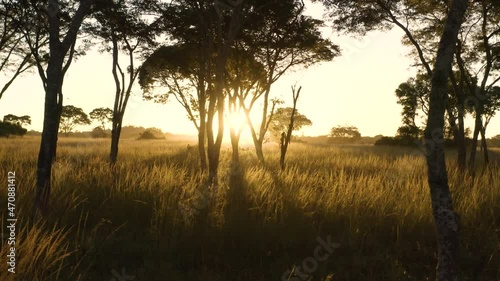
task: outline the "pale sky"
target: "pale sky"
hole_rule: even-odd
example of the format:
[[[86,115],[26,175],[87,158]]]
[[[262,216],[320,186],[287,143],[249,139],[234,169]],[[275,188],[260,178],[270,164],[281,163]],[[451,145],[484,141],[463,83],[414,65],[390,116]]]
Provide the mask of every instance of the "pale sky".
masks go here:
[[[396,103],[395,91],[399,84],[414,76],[415,69],[411,67],[412,61],[407,55],[411,49],[401,45],[402,32],[397,29],[387,32],[372,32],[360,40],[347,36],[339,36],[333,33],[330,28],[325,28],[323,33],[342,48],[342,56],[330,62],[317,65],[305,70],[298,70],[282,78],[272,87],[272,96],[283,98],[287,102],[282,106],[291,106],[291,85],[296,84],[303,87],[297,108],[313,122],[313,126],[303,129],[300,133],[306,135],[326,135],[334,125],[356,125],[363,136],[373,136],[378,134],[393,136],[401,123],[401,106]],[[98,107],[113,107],[114,99],[114,82],[111,72],[111,54],[89,51],[86,56],[80,58],[72,64],[66,75],[64,85],[64,105],[73,105],[81,108],[87,113]],[[130,125],[159,128],[166,132],[177,134],[196,134],[196,129],[186,116],[184,110],[173,97],[168,104],[164,105],[142,100],[142,93],[137,83],[124,116],[124,125]],[[41,131],[43,123],[44,91],[38,74],[34,72],[18,78],[0,100],[0,118],[7,114],[30,115],[32,119],[32,125],[27,128]],[[487,130],[488,137],[500,134],[500,117],[494,117]],[[314,5],[309,8],[310,13],[321,16],[321,6]],[[77,130],[90,130],[99,124],[96,123],[88,126],[79,126]],[[0,74],[0,85],[5,84],[6,78]],[[467,126],[473,127],[473,123],[468,120]],[[259,112],[254,112],[255,116],[260,116]]]

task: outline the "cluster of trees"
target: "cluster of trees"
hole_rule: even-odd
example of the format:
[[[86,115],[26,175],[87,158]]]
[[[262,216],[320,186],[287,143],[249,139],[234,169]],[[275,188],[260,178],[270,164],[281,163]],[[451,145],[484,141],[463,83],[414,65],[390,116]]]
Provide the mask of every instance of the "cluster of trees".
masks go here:
[[[84,55],[87,45],[97,42],[112,58],[111,76],[115,82],[110,163],[116,163],[123,118],[134,82],[138,81],[144,91],[144,97],[162,103],[167,102],[172,96],[184,107],[188,116],[198,130],[200,167],[208,170],[209,182],[216,183],[220,152],[226,118],[243,111],[254,142],[257,158],[264,163],[262,146],[279,102],[271,97],[271,86],[291,69],[330,60],[339,55],[339,48],[321,35],[322,21],[304,15],[305,4],[300,0],[172,1],[148,0],[85,0],[76,1],[48,0],[42,1],[4,0],[0,4],[0,14],[3,19],[0,53],[1,65],[11,71],[13,79],[32,66],[38,71],[45,93],[45,110],[41,146],[38,161],[36,206],[43,211],[47,210],[50,191],[51,170],[57,146],[57,136],[63,115],[63,85],[65,74],[76,57]],[[432,204],[439,240],[438,280],[457,280],[456,255],[458,231],[458,217],[454,211],[448,187],[442,139],[444,134],[445,113],[458,145],[460,167],[465,166],[464,117],[469,108],[476,119],[470,160],[474,159],[479,133],[484,137],[489,118],[495,113],[494,84],[499,81],[499,28],[500,6],[497,0],[455,1],[370,0],[360,1],[330,0],[315,0],[323,3],[330,14],[335,29],[357,34],[397,27],[404,31],[406,41],[413,49],[427,95],[409,97],[408,119],[404,125],[412,126],[412,104],[427,100],[426,106],[428,118],[424,132]],[[232,124],[229,131],[234,155],[237,151],[242,125]],[[256,104],[262,104],[260,123],[254,124],[249,117]],[[295,102],[285,135],[290,135],[294,127]],[[77,36],[83,33],[92,40],[78,40]],[[412,135],[416,129],[412,127],[407,131]],[[12,80],[3,87],[8,88]]]
[[[321,36],[319,29],[324,22],[304,14],[305,6],[301,0],[262,1],[258,0],[244,0],[227,3],[220,1],[191,1],[179,0],[166,2],[158,0],[81,0],[76,2],[55,0],[37,1],[4,0],[0,5],[0,14],[4,20],[0,53],[1,63],[13,73],[12,79],[4,87],[5,91],[15,78],[32,66],[39,74],[45,93],[45,110],[37,179],[37,206],[42,210],[47,210],[52,166],[56,152],[58,132],[70,133],[77,124],[89,124],[89,118],[78,108],[63,105],[63,84],[65,75],[75,58],[83,56],[89,47],[97,45],[112,57],[110,78],[115,82],[115,99],[111,115],[111,136],[110,161],[112,165],[117,161],[118,147],[124,115],[134,83],[139,82],[144,91],[144,98],[166,103],[172,96],[185,108],[188,116],[199,133],[200,169],[208,170],[209,180],[216,183],[220,152],[225,125],[225,117],[240,112],[244,113],[254,141],[257,156],[261,162],[265,161],[262,146],[279,102],[271,97],[271,86],[290,70],[299,67],[306,67],[322,61],[329,61],[339,54],[339,47]],[[234,156],[237,155],[239,138],[244,124],[229,127]],[[257,110],[255,104],[263,104],[260,123],[253,124],[249,117],[251,112]],[[161,95],[153,89],[161,87]],[[292,129],[301,127],[301,120]],[[83,33],[85,39],[77,39]]]
[[[89,125],[93,122],[91,120],[98,122],[101,126],[95,127],[92,131],[93,135],[97,137],[105,137],[106,123],[112,122],[113,112],[110,108],[97,108],[93,110],[87,115],[82,108],[76,107],[72,105],[67,105],[62,107],[60,119],[60,123],[59,128],[60,132],[66,135],[66,136],[73,131],[76,126],[81,125]]]
[[[0,137],[8,137],[13,135],[16,136],[22,136],[26,134],[27,130],[23,126],[31,124],[31,117],[27,115],[21,116],[17,116],[12,114],[4,115],[3,121],[0,121]]]
[[[500,27],[498,23],[500,19],[500,9],[497,1],[473,1],[464,17],[463,24],[459,30],[456,47],[453,51],[452,63],[447,83],[446,100],[446,124],[458,149],[458,163],[463,170],[466,166],[467,151],[470,150],[468,164],[470,168],[474,168],[475,159],[479,136],[481,136],[481,145],[486,162],[488,162],[488,150],[485,136],[488,124],[500,107],[500,88],[497,84],[500,80]],[[416,5],[412,6],[412,11],[405,12],[392,21],[403,24],[407,18],[409,23],[401,27],[407,35],[406,43],[414,47],[418,74],[414,77],[399,85],[396,91],[398,103],[402,105],[402,125],[398,130],[398,136],[417,139],[423,137],[426,124],[425,120],[419,122],[418,115],[426,116],[429,114],[432,71],[431,67],[434,50],[438,43],[439,34],[444,27],[448,5],[444,3],[433,3]],[[469,115],[475,120],[469,149],[467,149],[467,142],[468,130],[464,125],[464,119]]]

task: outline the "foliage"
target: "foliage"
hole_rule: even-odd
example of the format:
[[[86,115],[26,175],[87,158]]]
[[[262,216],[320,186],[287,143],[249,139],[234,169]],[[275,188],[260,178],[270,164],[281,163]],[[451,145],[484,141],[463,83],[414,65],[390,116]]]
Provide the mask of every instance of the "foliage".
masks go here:
[[[112,121],[113,116],[113,112],[114,111],[109,108],[105,108],[101,107],[102,108],[97,108],[93,110],[89,113],[90,118],[94,120],[99,122],[101,125],[102,130],[105,130],[105,124]]]
[[[22,116],[18,116],[11,114],[9,114],[4,116],[3,121],[9,123],[16,124],[22,127],[25,125],[30,125],[31,123],[31,117],[27,115]]]
[[[105,138],[109,137],[109,133],[108,133],[101,127],[99,126],[92,129],[91,133],[91,137],[94,138]]]
[[[138,140],[148,140],[161,139],[165,139],[165,137],[162,133],[161,131],[153,129],[147,129],[139,135]]]
[[[0,137],[7,137],[12,135],[17,136],[22,136],[26,134],[27,130],[21,127],[21,125],[9,122],[1,121],[0,122]]]
[[[72,132],[75,127],[79,125],[87,125],[92,124],[86,113],[80,108],[70,105],[66,105],[68,106],[63,106],[61,114],[61,119],[60,128],[61,132],[67,135]]]
[[[332,138],[359,138],[362,136],[361,135],[357,127],[353,126],[342,126],[338,125],[338,126],[332,128],[329,136]]]
[[[289,107],[284,108],[278,108],[275,113],[272,119],[271,118],[271,123],[269,129],[275,139],[279,140],[282,133],[287,131],[288,129],[293,108]],[[296,110],[294,118],[294,124],[293,131],[298,131],[304,127],[313,125],[311,120],[310,120],[304,115],[300,113]]]

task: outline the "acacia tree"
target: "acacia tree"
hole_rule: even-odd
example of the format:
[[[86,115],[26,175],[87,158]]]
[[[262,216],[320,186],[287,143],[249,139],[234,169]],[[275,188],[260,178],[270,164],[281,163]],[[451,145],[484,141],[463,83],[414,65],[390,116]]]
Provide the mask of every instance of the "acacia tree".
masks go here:
[[[207,163],[205,146],[206,138],[206,116],[207,86],[205,82],[205,73],[202,59],[199,55],[198,46],[191,43],[168,46],[163,46],[154,51],[144,62],[139,73],[139,83],[143,90],[143,97],[147,100],[152,100],[155,102],[164,104],[168,101],[170,96],[174,96],[177,101],[186,111],[188,117],[198,131],[198,150],[200,157],[200,165],[202,170],[207,169]],[[166,91],[156,92],[154,91],[160,87],[166,88]]]
[[[110,3],[103,4],[99,12],[95,14],[96,25],[88,27],[89,32],[101,38],[107,46],[106,50],[112,53],[112,73],[115,84],[115,99],[113,109],[111,136],[110,159],[110,164],[113,165],[117,162],[119,143],[124,115],[132,90],[134,84],[140,71],[140,66],[136,66],[137,53],[145,54],[148,47],[156,45],[154,40],[157,23],[156,19],[149,23],[144,16],[146,11],[153,13],[152,9],[159,8],[156,1],[149,1],[144,2],[131,0],[123,0]],[[123,52],[126,57],[126,67],[122,67],[120,56]]]
[[[239,144],[241,133],[246,124],[242,122],[241,114],[243,113],[245,103],[254,98],[262,93],[262,87],[265,83],[266,73],[263,65],[255,59],[254,54],[248,52],[240,48],[236,47],[231,50],[231,54],[228,61],[227,70],[227,79],[225,91],[226,90],[228,114],[226,119],[230,124],[229,129],[232,148],[232,160],[233,170],[240,170],[239,153]],[[251,103],[246,109],[250,111],[255,103]]]
[[[404,108],[401,113],[403,125],[398,130],[398,135],[403,136],[411,137],[416,139],[420,137],[421,130],[417,123],[416,119],[421,111],[426,116],[428,113],[428,100],[429,96],[428,93],[430,89],[428,80],[418,74],[416,78],[411,78],[407,81],[399,85],[395,92],[398,99],[398,103]]]
[[[300,113],[296,107],[295,112],[292,107],[285,107],[283,108],[277,108],[271,122],[269,129],[270,133],[272,133],[274,138],[278,140],[280,139],[282,133],[287,131],[289,127],[291,117],[293,112],[294,112],[294,120],[293,131],[298,131],[304,127],[312,125],[312,121],[305,116],[305,115]],[[293,89],[292,92],[293,95]]]
[[[62,88],[65,74],[69,68],[76,52],[77,35],[84,20],[91,12],[97,0],[80,0],[77,5],[71,5],[67,2],[58,0],[32,1],[22,0],[16,2],[14,7],[16,22],[20,27],[21,32],[34,60],[45,91],[44,119],[40,150],[38,158],[35,205],[43,213],[47,213],[51,187],[52,164],[55,158],[57,143],[57,136],[59,129],[62,107],[63,95]],[[48,36],[48,54],[40,52],[44,36]],[[47,61],[46,67],[44,61]]]
[[[291,109],[291,111],[289,119],[289,123],[286,131],[282,131],[281,135],[280,144],[280,164],[281,170],[285,170],[285,159],[288,147],[290,143],[293,131],[298,123],[298,121],[296,125],[296,117],[299,115],[295,115],[298,113],[296,108],[298,100],[302,87],[297,88],[294,86],[292,86],[292,90],[293,106]],[[310,119],[308,123],[311,123]]]
[[[29,46],[26,43],[24,39],[23,31],[26,31],[25,27],[30,28],[22,23],[18,18],[23,7],[17,1],[7,0],[0,1],[0,17],[1,21],[0,26],[0,72],[4,74],[8,73],[12,73],[12,74],[0,90],[0,99],[16,79],[20,75],[28,70],[35,65]],[[39,49],[46,46],[48,42],[48,36],[43,36],[39,41]]]
[[[271,86],[286,73],[292,69],[301,67],[305,68],[323,61],[330,61],[340,53],[339,48],[329,40],[322,37],[319,29],[324,22],[304,15],[304,5],[302,1],[289,0],[276,2],[261,14],[256,14],[249,21],[252,27],[250,32],[244,33],[239,40],[240,45],[251,53],[255,54],[256,60],[263,64],[266,73],[266,77],[260,92],[252,96],[248,103],[242,103],[255,147],[257,157],[261,163],[265,162],[263,151],[263,145],[265,137],[271,123],[278,100],[271,98]],[[253,124],[250,118],[250,109],[258,99],[262,99],[262,116],[259,124]]]
[[[106,108],[102,107],[101,108],[97,108],[93,110],[89,113],[90,118],[99,122],[101,125],[102,130],[105,130],[105,124],[112,121],[113,117],[113,112],[110,108]]]
[[[77,125],[87,125],[91,123],[90,119],[89,119],[87,114],[80,108],[70,105],[66,105],[68,106],[63,106],[61,114],[60,123],[61,121],[60,128],[61,132],[67,136]]]
[[[428,178],[432,202],[432,207],[438,238],[438,255],[437,280],[442,281],[457,280],[457,266],[456,262],[458,246],[458,216],[453,209],[452,199],[449,190],[444,154],[443,143],[444,114],[447,109],[447,88],[458,36],[467,6],[467,0],[457,0],[451,1],[451,6],[446,9],[448,12],[442,28],[442,34],[439,41],[437,56],[433,59],[426,56],[421,46],[409,28],[419,25],[410,25],[411,20],[425,20],[417,16],[421,11],[433,7],[426,1],[394,1],[374,0],[360,2],[356,1],[324,0],[323,2],[330,8],[334,21],[339,29],[363,33],[370,30],[396,25],[404,31],[408,40],[413,44],[420,60],[426,70],[428,77],[432,77],[428,120],[425,134],[427,153]],[[433,4],[442,5],[447,5],[436,0]],[[430,67],[429,61],[434,61],[434,69]],[[430,21],[436,18],[429,17]],[[437,48],[429,48],[434,51]],[[437,22],[441,21],[439,16]]]
[[[30,125],[31,123],[31,117],[27,115],[21,116],[17,116],[12,114],[8,114],[4,116],[3,121],[21,126],[21,127],[25,125]]]
[[[449,190],[443,142],[444,115],[446,108],[446,100],[448,81],[458,36],[468,4],[468,0],[453,0],[439,45],[433,71],[428,120],[425,135],[427,147],[427,154],[428,180],[430,188],[434,219],[438,236],[438,254],[437,281],[458,280],[457,256],[459,245],[459,221],[458,214],[454,211],[451,195]]]

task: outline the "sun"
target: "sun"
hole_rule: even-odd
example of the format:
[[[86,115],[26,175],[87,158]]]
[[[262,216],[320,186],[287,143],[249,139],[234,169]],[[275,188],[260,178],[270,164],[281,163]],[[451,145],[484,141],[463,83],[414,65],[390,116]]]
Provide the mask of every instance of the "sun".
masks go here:
[[[228,134],[230,130],[239,131],[241,132],[240,137],[240,145],[249,145],[253,143],[253,139],[248,125],[246,116],[244,111],[242,109],[232,112],[226,112],[225,117],[225,122],[227,129]],[[229,134],[227,139],[225,138],[228,143],[230,142]],[[254,126],[257,123],[253,123]],[[250,121],[254,122],[253,120]]]
[[[233,112],[229,112],[226,116],[226,124],[228,124],[229,128],[236,131],[241,130],[247,125],[245,113],[241,110],[238,110]]]

